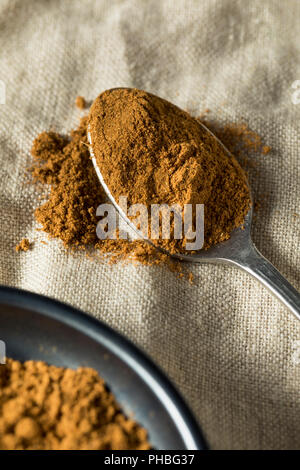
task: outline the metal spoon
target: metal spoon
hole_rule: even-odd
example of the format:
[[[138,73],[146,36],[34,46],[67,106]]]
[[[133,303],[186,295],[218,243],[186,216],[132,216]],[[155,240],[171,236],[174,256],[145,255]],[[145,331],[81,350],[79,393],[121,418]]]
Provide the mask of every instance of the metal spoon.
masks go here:
[[[300,294],[279,272],[257,249],[251,239],[251,228],[253,209],[253,204],[245,218],[243,228],[238,228],[233,231],[230,238],[226,241],[220,243],[206,250],[200,250],[196,253],[192,253],[187,255],[179,254],[167,254],[182,260],[194,263],[223,263],[233,265],[247,272],[259,281],[265,286],[285,305],[293,312],[296,317],[300,320]],[[93,145],[90,132],[88,128],[88,138],[90,145],[90,151],[93,164],[100,182],[109,199],[115,207],[118,212],[128,225],[136,232],[139,237],[143,238],[157,248],[151,241],[144,236],[128,218],[116,202],[104,180],[95,158],[93,150]],[[228,155],[232,156],[223,144],[206,126],[199,122],[199,124],[217,140],[223,147]]]

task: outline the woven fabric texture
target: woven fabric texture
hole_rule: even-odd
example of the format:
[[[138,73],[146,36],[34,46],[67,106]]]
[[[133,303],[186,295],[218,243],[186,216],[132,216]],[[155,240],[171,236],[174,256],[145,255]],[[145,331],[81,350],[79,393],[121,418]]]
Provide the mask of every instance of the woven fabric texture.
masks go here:
[[[83,254],[68,254],[57,239],[42,245],[47,236],[37,230],[32,211],[38,204],[38,191],[28,181],[25,171],[30,162],[30,145],[38,133],[49,128],[65,133],[77,125],[79,112],[73,104],[78,94],[91,101],[104,89],[120,86],[138,87],[164,97],[197,116],[207,107],[219,123],[246,121],[272,148],[272,153],[260,157],[260,164],[251,181],[254,195],[264,195],[265,200],[254,223],[253,238],[260,251],[300,290],[299,223],[299,143],[300,103],[292,84],[300,78],[299,39],[300,2],[296,0],[209,0],[132,0],[118,1],[0,0],[0,159],[0,282],[50,296],[78,307],[113,326],[143,348],[164,370],[175,383],[195,413],[212,448],[249,449],[300,448],[300,325],[290,312],[248,275],[232,267],[209,265],[191,266],[196,282],[192,287],[161,267],[107,265],[91,261]],[[24,236],[35,242],[32,251],[17,254],[13,248]]]

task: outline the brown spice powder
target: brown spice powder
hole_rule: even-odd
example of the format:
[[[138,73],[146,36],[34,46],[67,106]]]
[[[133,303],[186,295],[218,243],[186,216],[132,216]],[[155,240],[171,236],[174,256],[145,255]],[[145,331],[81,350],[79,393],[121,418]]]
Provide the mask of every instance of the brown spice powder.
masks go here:
[[[141,203],[148,207],[148,214],[152,204],[179,204],[182,208],[186,204],[204,204],[204,248],[208,248],[229,238],[233,229],[242,225],[251,203],[245,174],[234,157],[228,155],[224,149],[196,119],[174,105],[152,94],[136,89],[114,89],[103,92],[94,102],[91,108],[89,118],[90,129],[95,157],[103,177],[117,202],[121,196],[126,196],[129,204]],[[153,240],[153,242],[173,253],[185,251],[186,239],[173,240]]]
[[[103,381],[95,370],[88,368],[80,368],[76,370],[62,368],[48,365],[44,362],[32,361],[22,363],[8,358],[6,365],[0,365],[0,450],[129,450],[150,449],[146,430],[141,427],[133,420],[126,417],[121,411],[112,393],[108,391]]]
[[[122,260],[136,261],[148,265],[165,265],[173,272],[182,274],[185,270],[182,264],[160,252],[143,240],[137,240],[131,241],[119,239],[115,240],[99,240],[96,234],[96,227],[98,220],[96,216],[96,208],[107,200],[101,187],[90,158],[87,136],[87,117],[81,119],[79,127],[71,132],[69,137],[65,137],[53,132],[42,132],[34,141],[31,153],[35,160],[30,170],[34,180],[43,184],[49,184],[51,188],[47,201],[35,210],[36,220],[42,225],[42,229],[52,237],[61,239],[67,248],[84,248],[93,247],[102,255],[108,255],[111,263]]]
[[[208,120],[207,116],[202,116],[197,118],[206,125],[221,141],[230,152],[238,158],[240,163],[244,169],[254,168],[258,162],[249,157],[249,154],[257,154],[266,155],[271,151],[271,147],[264,144],[260,136],[250,128],[248,126],[245,122],[237,123],[229,123],[223,126],[212,120]]]
[[[22,239],[20,243],[17,244],[15,248],[16,252],[24,251],[25,252],[29,250],[31,246],[31,244],[29,240],[25,238],[23,239]]]
[[[48,201],[36,209],[35,214],[37,221],[41,223],[43,230],[52,236],[60,238],[66,246],[78,246],[93,245],[98,241],[95,229],[97,222],[95,212],[97,207],[104,199],[104,194],[91,164],[86,135],[86,118],[83,118],[77,130],[71,132],[70,140],[53,132],[44,132],[35,139],[32,149],[32,154],[36,161],[31,170],[35,180],[52,185]]]
[[[85,99],[81,96],[77,96],[75,103],[78,109],[82,110],[86,108],[86,103]]]

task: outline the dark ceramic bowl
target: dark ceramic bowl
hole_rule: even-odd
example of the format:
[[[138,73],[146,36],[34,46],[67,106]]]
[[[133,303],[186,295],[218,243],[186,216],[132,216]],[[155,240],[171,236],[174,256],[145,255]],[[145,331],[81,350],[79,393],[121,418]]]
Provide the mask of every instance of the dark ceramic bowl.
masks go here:
[[[105,380],[121,405],[126,414],[131,415],[148,430],[151,443],[157,449],[193,450],[205,448],[205,441],[195,420],[179,394],[160,370],[141,351],[125,338],[101,322],[67,305],[33,293],[0,286],[0,339],[6,343],[6,356],[22,361],[30,359],[42,360],[54,365],[73,368],[80,366],[88,366],[96,369]]]

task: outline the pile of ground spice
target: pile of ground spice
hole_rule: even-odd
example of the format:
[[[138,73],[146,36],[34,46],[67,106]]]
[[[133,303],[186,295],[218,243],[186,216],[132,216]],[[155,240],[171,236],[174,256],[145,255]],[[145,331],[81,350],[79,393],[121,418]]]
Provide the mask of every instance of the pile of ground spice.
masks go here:
[[[31,245],[30,241],[26,238],[25,238],[21,240],[20,243],[17,244],[15,248],[16,252],[24,251],[25,252],[29,250],[31,246]]]
[[[34,180],[45,185],[50,185],[50,193],[47,197],[47,201],[35,210],[35,219],[42,225],[42,230],[48,233],[50,237],[59,238],[67,248],[74,248],[85,249],[92,246],[102,255],[108,255],[111,262],[123,260],[135,261],[148,265],[165,265],[181,277],[185,276],[185,271],[181,263],[160,252],[143,240],[99,240],[96,233],[96,227],[98,220],[96,216],[96,208],[107,200],[95,172],[90,156],[87,138],[87,117],[83,117],[77,130],[71,131],[70,135],[66,137],[51,131],[42,133],[34,140],[31,152],[35,160],[30,170]],[[191,273],[186,274],[191,281]]]
[[[51,189],[48,201],[36,209],[35,214],[37,221],[41,223],[43,230],[52,236],[60,238],[66,246],[84,246],[98,242],[95,229],[97,222],[95,211],[98,205],[103,202],[105,197],[90,160],[86,137],[86,118],[82,118],[79,128],[71,132],[70,139],[53,132],[43,132],[35,139],[32,149],[32,154],[36,161],[31,170],[34,180],[51,185]]]
[[[150,449],[150,445],[147,439],[147,432],[133,420],[125,417],[111,392],[106,387],[104,382],[95,370],[88,368],[80,368],[76,370],[50,366],[43,362],[29,361],[22,363],[8,358],[6,365],[0,365],[0,450],[129,450]]]
[[[149,215],[151,204],[178,204],[182,207],[186,204],[204,204],[204,248],[206,249],[229,238],[232,230],[242,225],[251,203],[249,191],[245,174],[235,158],[227,153],[221,144],[204,128],[200,125],[198,120],[169,102],[149,93],[136,89],[114,89],[103,92],[94,102],[89,113],[89,126],[94,154],[98,165],[106,183],[117,202],[121,196],[126,196],[129,204],[142,204],[147,206]],[[166,249],[171,253],[184,252],[187,239],[173,240],[153,240],[154,243]]]

